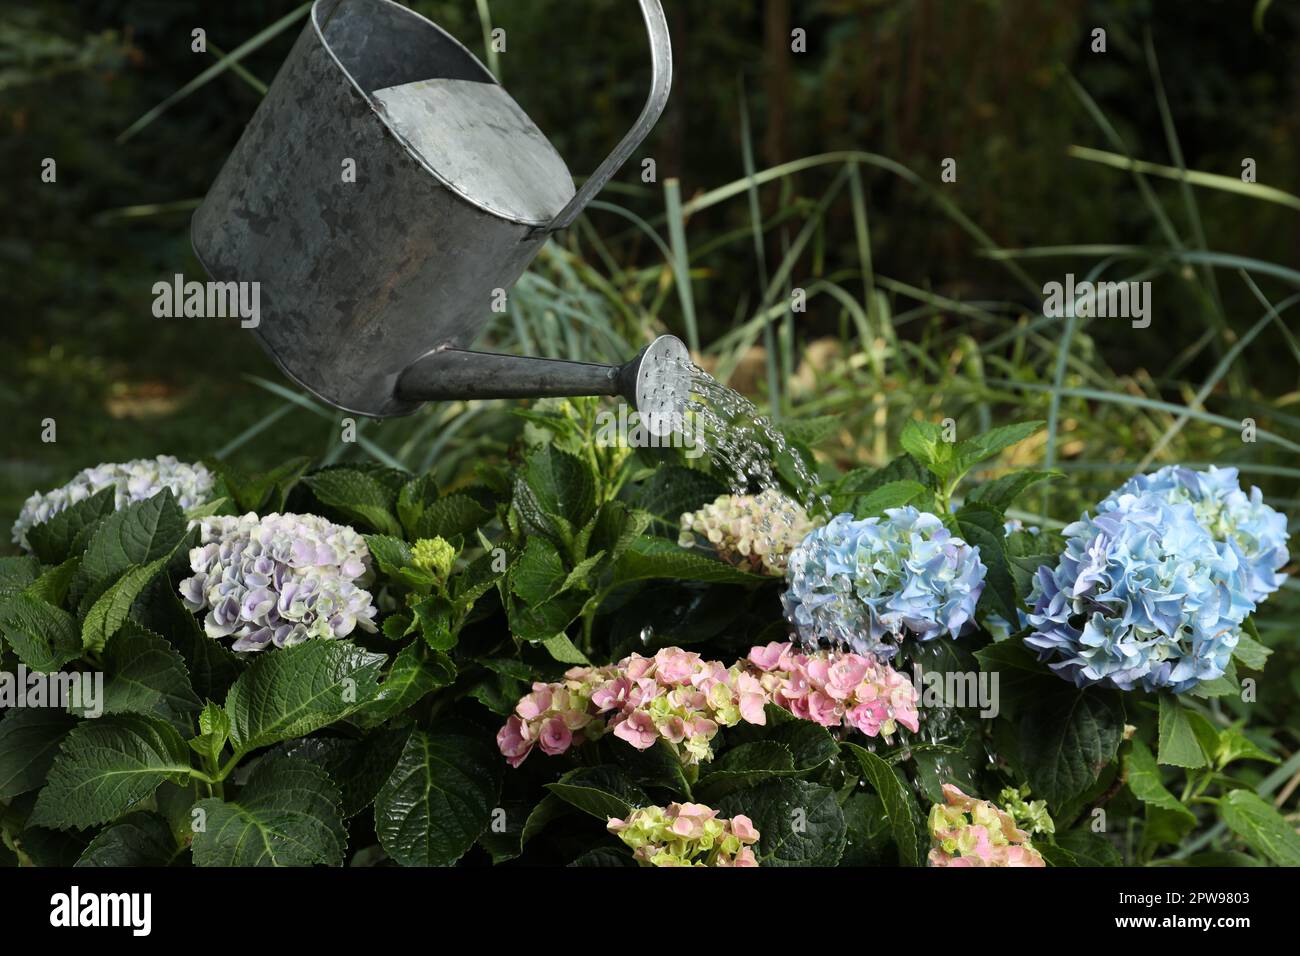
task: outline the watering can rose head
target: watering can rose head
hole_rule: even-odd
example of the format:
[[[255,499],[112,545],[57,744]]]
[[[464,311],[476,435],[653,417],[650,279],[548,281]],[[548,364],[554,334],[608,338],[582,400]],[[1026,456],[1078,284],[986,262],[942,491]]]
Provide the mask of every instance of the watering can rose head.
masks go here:
[[[212,638],[235,637],[234,651],[260,651],[267,648],[293,646],[311,638],[343,638],[357,627],[374,632],[371,594],[363,588],[370,575],[368,548],[359,533],[314,515],[272,514],[261,517],[251,513],[239,517],[219,516],[200,521],[200,544],[189,552],[192,575],[179,583],[180,594],[189,610],[204,613],[204,630]]]
[[[937,516],[909,507],[888,509],[884,516],[855,520],[851,514],[840,514],[807,535],[791,555],[787,571],[788,587],[782,598],[787,615],[805,643],[848,647],[859,653],[892,659],[902,638],[913,636],[924,642],[946,634],[955,637],[972,618],[987,575],[977,548],[952,535]]]
[[[139,459],[121,463],[103,463],[83,470],[65,485],[47,492],[35,492],[26,501],[13,527],[11,540],[27,549],[26,531],[48,520],[61,511],[108,488],[114,489],[115,508],[120,508],[129,503],[146,500],[166,489],[170,489],[182,509],[189,509],[211,500],[214,483],[213,475],[201,464],[184,463],[172,456],[160,455],[152,459]]]
[[[1236,468],[1219,468],[1212,466],[1205,472],[1171,464],[1150,475],[1135,475],[1098,505],[1099,513],[1122,509],[1124,497],[1150,492],[1170,502],[1190,504],[1198,520],[1216,541],[1225,541],[1236,550],[1246,569],[1248,597],[1258,604],[1280,587],[1287,576],[1278,572],[1289,560],[1287,547],[1288,535],[1286,517],[1263,502],[1262,493],[1258,487],[1251,487],[1249,495],[1241,489]]]
[[[1101,684],[1124,690],[1133,689],[1187,691],[1201,682],[1222,676],[1240,636],[1240,625],[1254,609],[1247,568],[1237,547],[1224,540],[1216,541],[1188,502],[1172,502],[1163,490],[1118,495],[1095,518],[1087,515],[1063,529],[1068,543],[1056,567],[1039,567],[1029,597],[1029,622],[1035,630],[1025,641],[1060,675],[1080,685]]]

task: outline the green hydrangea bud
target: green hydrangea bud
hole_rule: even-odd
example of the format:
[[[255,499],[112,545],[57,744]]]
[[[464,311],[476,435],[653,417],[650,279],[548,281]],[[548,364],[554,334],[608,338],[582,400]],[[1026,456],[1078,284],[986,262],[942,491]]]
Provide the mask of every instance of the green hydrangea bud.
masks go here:
[[[458,553],[455,547],[440,536],[429,539],[418,539],[412,547],[412,561],[416,566],[433,574],[441,584],[446,582]]]

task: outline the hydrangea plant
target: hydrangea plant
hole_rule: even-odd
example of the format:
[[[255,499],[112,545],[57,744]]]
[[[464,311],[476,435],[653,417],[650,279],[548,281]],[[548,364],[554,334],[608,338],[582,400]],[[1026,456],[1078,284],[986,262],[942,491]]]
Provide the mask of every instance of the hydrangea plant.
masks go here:
[[[1257,684],[1270,712],[1286,715],[1286,640],[1258,600],[1283,575],[1276,519],[1215,472],[1210,485],[1119,490],[1057,534],[1004,534],[1010,513],[1036,512],[1042,501],[1021,495],[1052,472],[969,472],[1039,427],[1027,422],[948,443],[940,426],[912,420],[899,440],[905,452],[880,469],[856,469],[817,487],[842,513],[793,542],[785,576],[773,574],[778,552],[756,550],[744,515],[708,548],[680,546],[678,516],[706,514],[728,487],[699,462],[676,463],[598,447],[596,403],[577,400],[530,413],[528,439],[454,486],[378,464],[287,462],[260,476],[224,466],[210,476],[221,494],[196,513],[182,486],[162,483],[84,495],[27,529],[33,551],[0,558],[0,678],[21,667],[51,684],[102,673],[103,699],[61,702],[56,714],[17,705],[0,679],[0,864],[266,866],[558,864],[620,866],[1099,865],[1196,862],[1201,844],[1221,858],[1300,865],[1300,837],[1266,791],[1270,764],[1291,759],[1293,740],[1251,705]],[[1023,613],[1040,647],[994,638],[992,625]],[[910,671],[887,660],[903,639],[917,641]],[[1106,832],[1092,831],[1097,808],[1109,815]]]

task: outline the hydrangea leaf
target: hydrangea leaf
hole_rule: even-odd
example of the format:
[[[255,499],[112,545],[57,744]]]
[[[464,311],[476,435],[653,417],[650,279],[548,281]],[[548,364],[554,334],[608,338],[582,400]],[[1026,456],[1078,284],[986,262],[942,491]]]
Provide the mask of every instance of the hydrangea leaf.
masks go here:
[[[344,468],[336,468],[318,472],[302,479],[321,503],[350,519],[381,533],[400,537],[403,529],[392,511],[393,495],[381,480],[360,470]]]
[[[844,743],[845,750],[857,759],[863,774],[883,803],[898,850],[899,863],[904,866],[918,867],[922,865],[923,851],[918,825],[920,814],[913,797],[903,786],[891,767],[875,754],[854,744]]]
[[[47,521],[28,529],[26,535],[33,552],[45,564],[59,564],[74,552],[74,544],[84,530],[92,527],[100,520],[115,511],[115,489],[109,487],[55,514]]]
[[[86,717],[86,705],[92,703],[104,714],[129,713],[152,714],[166,720],[187,736],[192,731],[194,714],[203,707],[191,687],[187,670],[179,653],[165,639],[129,620],[106,645],[104,656],[105,679],[101,698],[72,711]]]
[[[649,797],[618,768],[613,766],[599,766],[576,769],[565,774],[556,782],[545,785],[548,790],[567,803],[605,823],[612,818],[625,818],[633,809],[651,804]]]
[[[378,674],[387,657],[365,651],[349,642],[317,640],[263,654],[233,683],[224,706],[231,720],[231,740],[238,754],[290,738],[302,736],[352,714],[378,695]]]
[[[639,865],[627,851],[612,847],[597,847],[585,852],[568,865],[572,867],[630,867],[635,868]]]
[[[342,799],[341,808],[344,821],[351,819],[373,803],[380,789],[389,778],[403,750],[410,731],[409,727],[377,730],[360,739],[310,737],[287,742],[282,749],[283,755],[304,759],[323,769],[338,786]]]
[[[614,565],[614,580],[620,584],[638,580],[666,578],[716,584],[752,584],[771,579],[761,575],[752,574],[700,552],[681,548],[675,542],[657,538],[640,538],[633,542]]]
[[[963,474],[975,465],[1024,440],[1043,428],[1047,422],[1040,420],[1029,421],[996,427],[957,444],[954,451],[954,477]]]
[[[438,500],[439,492],[435,479],[430,473],[406,482],[399,491],[396,502],[396,513],[409,538],[418,538],[417,530],[420,519],[427,507],[432,503]]]
[[[865,494],[855,496],[847,502],[836,502],[837,509],[850,511],[857,519],[882,515],[886,510],[916,503],[931,492],[930,488],[918,481],[906,479],[888,482]]]
[[[1056,835],[1056,844],[1071,854],[1079,866],[1094,867],[1118,867],[1124,865],[1123,857],[1113,843],[1100,833],[1093,832],[1089,829],[1078,828]]]
[[[703,775],[695,788],[695,795],[704,802],[710,803],[731,792],[749,787],[782,776],[793,776],[796,772],[793,756],[789,748],[774,741],[752,741],[731,748],[710,764],[707,774]]]
[[[942,426],[933,423],[912,419],[905,424],[899,438],[899,444],[904,450],[941,480],[945,482],[953,475],[955,468],[954,445],[944,439]]]
[[[1058,808],[1085,791],[1096,781],[1102,768],[1115,759],[1124,723],[1124,712],[1118,693],[1095,688],[1083,690],[1063,686],[1060,690],[1037,701],[1024,712],[1020,721],[1019,747],[1022,765],[1035,795],[1044,799],[1054,808]]]
[[[143,501],[129,503],[106,518],[99,524],[90,540],[83,559],[77,585],[74,589],[74,601],[80,600],[79,595],[99,590],[132,566],[145,565],[171,554],[186,534],[186,518],[169,488]]]
[[[1230,792],[1220,801],[1219,810],[1224,823],[1252,849],[1277,865],[1292,867],[1300,866],[1300,835],[1292,824],[1269,803],[1250,790],[1238,789]]]
[[[667,534],[675,539],[680,517],[683,513],[695,511],[727,492],[727,487],[715,477],[705,472],[679,465],[666,465],[656,470],[633,494],[632,505],[649,514],[656,533]]]
[[[834,867],[839,862],[846,840],[846,822],[833,790],[801,780],[781,779],[729,794],[721,800],[716,808],[720,817],[731,818],[739,814],[747,815],[761,835],[756,854],[762,866],[787,867]]]
[[[954,517],[961,537],[969,544],[979,548],[979,558],[986,568],[985,588],[981,594],[979,604],[986,608],[990,607],[1007,620],[1015,620],[1020,602],[1005,550],[1003,517],[1000,512],[986,506],[969,504],[959,508]]]
[[[487,827],[499,799],[502,762],[492,746],[484,740],[459,733],[416,731],[411,734],[392,772],[375,799],[375,828],[382,846],[395,861],[406,866],[448,866],[461,859]]]
[[[30,594],[20,593],[4,600],[0,605],[0,630],[18,657],[28,667],[39,672],[53,672],[82,654],[82,643],[75,618],[66,611]]]
[[[1126,763],[1128,773],[1127,784],[1133,795],[1150,809],[1162,811],[1166,816],[1162,832],[1169,833],[1175,841],[1196,825],[1196,819],[1193,813],[1172,794],[1161,782],[1159,768],[1154,757],[1142,741],[1135,739],[1131,741]],[[1152,818],[1149,809],[1148,822]]]
[[[444,653],[431,649],[425,642],[415,641],[403,649],[394,660],[376,694],[356,715],[356,720],[363,726],[374,727],[412,707],[429,693],[452,683],[456,679],[457,669],[452,660]]]
[[[32,825],[64,829],[71,827],[83,828],[111,821],[154,792],[163,781],[183,782],[191,770],[189,750],[176,730],[163,719],[144,715],[128,714],[83,721],[67,735],[51,770],[48,784],[41,790],[29,821]]]
[[[0,801],[37,789],[44,784],[64,739],[76,723],[73,717],[55,708],[13,708],[6,711],[0,721]]]
[[[516,487],[516,498],[522,495],[533,506],[527,511],[538,510],[544,515],[560,516],[572,528],[583,527],[595,512],[595,480],[587,463],[575,456],[551,446],[547,446],[527,457]]]
[[[340,813],[341,798],[338,789],[326,772],[307,760],[290,757],[276,757],[259,762],[233,803],[214,798],[201,801],[195,805],[196,822],[193,843],[194,863],[199,866],[279,866],[342,865],[347,840]]]
[[[133,608],[135,620],[155,633],[163,635],[182,655],[195,694],[201,699],[223,700],[235,680],[245,668],[245,664],[221,642],[212,639],[204,633],[197,617],[183,606],[176,589],[167,576],[161,575],[152,581]]]
[[[1037,483],[1062,477],[1063,473],[1056,470],[1021,470],[978,485],[966,496],[966,502],[972,504],[981,504],[999,511],[1004,511],[1012,505],[1026,489]]]
[[[453,494],[428,503],[415,523],[414,538],[440,537],[449,540],[458,535],[463,536],[468,535],[492,517],[492,513],[473,498],[464,494]]]
[[[144,811],[132,813],[101,831],[92,839],[75,864],[76,867],[163,867],[171,865],[184,850],[176,841],[166,820],[156,814]]]
[[[1243,633],[1239,637],[1237,645],[1233,652],[1233,657],[1241,662],[1243,666],[1256,671],[1263,671],[1268,658],[1274,651],[1247,634]],[[1252,622],[1248,621],[1248,625]]]
[[[87,613],[81,627],[81,642],[86,650],[95,652],[102,651],[110,639],[126,621],[133,604],[146,587],[168,562],[168,556],[163,556],[147,564],[132,566],[97,598]]]
[[[1161,694],[1159,700],[1159,718],[1158,763],[1194,769],[1206,766],[1210,761],[1213,751],[1209,755],[1205,752],[1190,720],[1191,715],[1172,694]]]

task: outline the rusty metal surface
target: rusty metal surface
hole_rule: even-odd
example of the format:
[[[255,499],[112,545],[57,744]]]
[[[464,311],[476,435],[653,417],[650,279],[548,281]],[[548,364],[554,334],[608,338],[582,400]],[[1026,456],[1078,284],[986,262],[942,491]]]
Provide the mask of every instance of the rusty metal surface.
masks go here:
[[[411,152],[379,115],[370,96],[376,89],[440,76],[494,82],[478,61],[452,38],[424,18],[388,0],[316,0],[304,30],[192,221],[192,241],[197,256],[214,279],[261,282],[261,321],[254,333],[294,382],[343,410],[379,417],[411,413],[419,403],[396,396],[397,377],[419,356],[443,345],[468,346],[490,319],[493,290],[510,288],[535,256],[548,234],[488,212],[449,187],[428,164]],[[343,182],[343,162],[355,161],[356,182]]]

